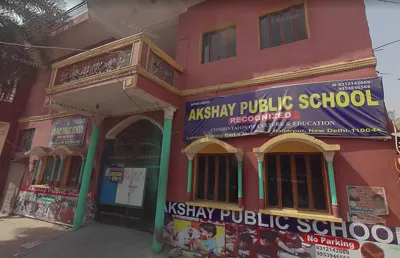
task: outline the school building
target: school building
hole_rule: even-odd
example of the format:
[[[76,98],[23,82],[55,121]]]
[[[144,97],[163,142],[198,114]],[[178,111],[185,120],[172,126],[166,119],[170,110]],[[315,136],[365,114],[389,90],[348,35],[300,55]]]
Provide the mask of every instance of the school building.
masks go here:
[[[336,250],[348,249],[348,257],[360,257],[355,252],[365,252],[364,242],[375,243],[388,254],[398,247],[397,228],[400,224],[400,207],[396,203],[400,196],[394,130],[385,108],[382,81],[375,70],[376,62],[371,44],[363,1],[305,0],[277,1],[199,1],[150,1],[146,4],[108,4],[104,1],[84,3],[70,26],[56,29],[52,44],[88,51],[57,50],[51,71],[38,70],[36,80],[26,84],[30,91],[26,100],[18,105],[21,110],[9,150],[11,158],[3,161],[6,171],[2,201],[4,211],[72,226],[76,230],[93,220],[103,223],[140,229],[154,234],[153,251],[160,252],[163,241],[186,250],[228,257],[250,257],[254,250],[264,251],[262,239],[273,238],[275,243],[300,236],[302,244],[295,248],[275,247],[280,255],[293,252],[294,257],[322,257],[320,246],[329,246]],[[329,244],[322,236],[341,239],[343,246]],[[247,251],[244,234],[254,240]]]

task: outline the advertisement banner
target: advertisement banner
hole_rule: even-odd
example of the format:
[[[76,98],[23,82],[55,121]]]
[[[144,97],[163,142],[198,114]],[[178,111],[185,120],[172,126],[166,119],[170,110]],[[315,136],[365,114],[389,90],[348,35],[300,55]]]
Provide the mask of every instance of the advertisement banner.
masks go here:
[[[50,147],[56,147],[61,145],[65,145],[71,147],[80,147],[82,146],[86,130],[88,119],[86,118],[81,118],[76,117],[72,118],[63,118],[54,120],[53,124],[53,128],[51,138],[49,144]]]
[[[277,87],[208,99],[185,102],[185,114],[184,141],[189,142],[205,136],[217,138],[225,138],[259,134],[275,135],[285,133],[302,133],[319,136],[358,137],[390,138],[386,126],[386,109],[384,103],[383,87],[381,78],[369,78],[365,79],[324,82]]]
[[[24,187],[20,192],[17,200],[16,209],[14,210],[14,214],[30,217],[46,221],[59,223],[63,224],[72,225],[77,204],[78,195],[76,191],[51,189],[30,188]],[[86,223],[94,218],[95,202],[94,197],[90,192],[87,201],[85,216],[84,221]]]
[[[356,186],[346,186],[350,212],[357,213],[364,213],[374,215],[388,215],[389,213],[385,191],[383,187]]]
[[[381,225],[369,225],[358,222],[346,222],[338,223],[305,219],[299,219],[268,215],[246,210],[242,212],[222,210],[208,208],[188,206],[184,203],[167,202],[165,209],[166,213],[163,237],[165,242],[175,247],[213,257],[270,258],[350,258],[383,257],[400,257],[400,229]]]
[[[352,222],[359,222],[365,224],[371,224],[373,225],[378,224],[385,225],[387,224],[386,220],[380,217],[368,214],[362,213],[350,213],[348,214],[349,218],[349,221]]]

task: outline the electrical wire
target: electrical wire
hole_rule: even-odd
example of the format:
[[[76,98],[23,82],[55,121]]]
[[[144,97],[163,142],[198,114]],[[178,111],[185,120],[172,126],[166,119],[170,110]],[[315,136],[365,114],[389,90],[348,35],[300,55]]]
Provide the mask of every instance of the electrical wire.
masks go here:
[[[375,0],[378,1],[383,2],[396,4],[400,4],[400,2],[396,2],[387,0]]]
[[[396,40],[385,44],[377,47],[373,48],[374,51],[378,51],[383,49],[379,49],[385,46],[387,46],[395,43],[400,42],[400,38],[399,40]]]
[[[94,50],[81,49],[73,48],[57,47],[47,46],[31,45],[8,42],[0,41],[0,44],[7,45],[17,46],[27,48],[32,48],[51,49],[68,50],[75,51],[79,51],[83,52],[92,51],[96,51]],[[99,51],[97,52],[110,53],[120,53],[123,51]]]

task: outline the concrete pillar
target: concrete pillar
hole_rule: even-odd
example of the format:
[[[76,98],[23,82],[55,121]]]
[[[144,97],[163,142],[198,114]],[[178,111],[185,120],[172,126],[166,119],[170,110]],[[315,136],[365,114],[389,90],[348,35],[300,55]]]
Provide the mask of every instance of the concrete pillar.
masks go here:
[[[187,186],[187,190],[186,201],[188,201],[188,202],[192,200],[192,178],[193,164],[194,154],[187,154],[188,160],[188,173]]]
[[[328,174],[329,183],[331,200],[331,205],[333,215],[338,218],[339,216],[339,207],[337,201],[336,186],[335,182],[333,164],[333,160],[335,152],[331,151],[333,152],[324,152],[323,154],[326,161],[327,162]]]
[[[158,253],[162,251],[163,237],[164,218],[165,212],[166,194],[167,188],[168,172],[170,152],[170,148],[172,127],[172,122],[173,116],[175,109],[171,107],[164,108],[164,119],[163,134],[161,156],[159,178],[156,209],[155,222],[154,237],[153,242],[152,249],[154,253]]]
[[[53,182],[54,178],[57,165],[57,156],[55,155],[54,154],[53,159],[54,160],[53,164],[50,177],[49,181],[49,185],[53,185]]]
[[[258,172],[259,190],[259,209],[264,209],[265,204],[264,195],[264,191],[263,172],[263,167],[264,153],[256,153],[258,165]]]
[[[41,158],[42,157],[38,157],[34,170],[31,183],[34,184],[35,184],[37,175],[38,175],[38,171],[40,166]]]
[[[60,182],[62,174],[64,167],[66,156],[60,156],[60,163],[57,175],[56,182],[56,186],[58,187],[60,186]]]
[[[85,156],[81,156],[82,159],[81,164],[79,176],[78,181],[78,188],[82,187],[81,186],[82,179],[84,171],[86,157]]]
[[[242,179],[243,181],[242,174],[242,165],[243,155],[238,153],[235,154],[235,155],[238,161],[238,203],[240,208],[243,208],[243,200]]]
[[[78,197],[78,201],[73,224],[73,230],[75,231],[79,229],[83,226],[83,221],[86,208],[86,202],[89,190],[92,171],[96,152],[96,148],[97,146],[100,127],[99,123],[94,123],[91,135],[90,140],[88,151],[85,164],[81,185]]]

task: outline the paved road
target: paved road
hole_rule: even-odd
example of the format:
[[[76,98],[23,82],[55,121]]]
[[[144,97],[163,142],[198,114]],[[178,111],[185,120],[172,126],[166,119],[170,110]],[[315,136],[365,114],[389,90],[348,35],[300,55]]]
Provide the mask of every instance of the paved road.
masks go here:
[[[27,258],[108,258],[131,257],[146,258],[167,257],[167,249],[162,254],[158,255],[153,254],[151,250],[152,236],[151,234],[126,228],[116,227],[98,223],[94,223],[75,232],[71,232],[42,246],[25,256]]]
[[[0,258],[17,257],[21,257],[37,248],[45,243],[58,238],[68,233],[69,230],[65,227],[37,220],[15,216],[7,216],[0,213]]]
[[[115,258],[121,257],[156,258],[167,257],[168,248],[161,255],[156,255],[151,252],[152,234],[125,228],[117,227],[96,223],[91,224],[75,232],[67,228],[50,223],[40,221],[33,219],[14,216],[8,216],[0,215],[0,258],[13,258],[17,257],[32,258]]]

